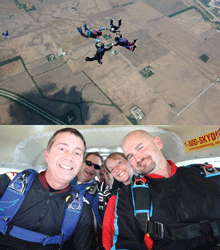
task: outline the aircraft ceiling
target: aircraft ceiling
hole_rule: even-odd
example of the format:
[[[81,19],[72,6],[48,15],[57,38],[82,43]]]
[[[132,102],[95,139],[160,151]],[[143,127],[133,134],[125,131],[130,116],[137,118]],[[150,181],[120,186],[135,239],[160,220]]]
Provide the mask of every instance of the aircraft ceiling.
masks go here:
[[[9,126],[5,125],[0,127],[0,136],[1,140],[0,149],[0,162],[13,162],[13,164],[28,164],[36,166],[38,170],[45,167],[44,152],[47,142],[54,132],[59,129],[65,127],[73,127],[79,130],[85,138],[87,146],[87,151],[93,151],[98,148],[103,157],[113,151],[121,151],[120,147],[124,136],[131,131],[139,129],[144,129],[154,136],[159,136],[164,144],[163,152],[166,157],[170,159],[180,158],[185,155],[184,141],[203,135],[205,133],[219,129],[220,126],[215,125],[199,126],[177,126],[173,125],[155,126],[94,126],[57,126],[53,125],[47,126],[40,125],[32,126]]]

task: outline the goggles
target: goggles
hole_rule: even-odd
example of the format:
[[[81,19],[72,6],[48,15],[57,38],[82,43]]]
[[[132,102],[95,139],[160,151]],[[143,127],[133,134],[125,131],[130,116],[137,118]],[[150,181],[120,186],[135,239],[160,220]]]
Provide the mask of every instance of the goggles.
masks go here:
[[[101,166],[97,164],[95,164],[90,161],[87,160],[85,161],[86,165],[91,166],[95,166],[93,167],[97,170],[100,170],[101,168]]]

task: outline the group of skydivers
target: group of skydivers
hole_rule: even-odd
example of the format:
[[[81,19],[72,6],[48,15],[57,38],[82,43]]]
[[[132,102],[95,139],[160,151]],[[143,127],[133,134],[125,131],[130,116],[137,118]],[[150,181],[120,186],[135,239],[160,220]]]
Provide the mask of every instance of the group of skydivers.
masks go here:
[[[86,142],[82,134],[77,129],[65,127],[56,131],[47,144],[45,152],[46,170],[38,173],[35,169],[27,169],[19,173],[9,172],[0,175],[0,250],[80,250],[106,250],[115,249],[144,250],[220,250],[220,168],[207,164],[193,164],[183,167],[177,167],[174,162],[167,160],[161,151],[164,145],[158,136],[154,137],[144,130],[135,130],[127,134],[122,141],[122,147],[123,153],[117,152],[110,153],[104,161],[98,152],[89,152],[84,156],[86,149]]]
[[[77,27],[77,29],[81,35],[82,36],[88,38],[94,38],[96,42],[95,46],[97,50],[96,54],[92,57],[87,57],[86,56],[85,61],[92,61],[97,60],[100,66],[102,63],[102,58],[105,52],[111,50],[113,46],[117,46],[118,45],[124,47],[129,50],[134,51],[137,46],[136,44],[137,38],[131,43],[125,38],[123,38],[120,30],[118,30],[120,27],[122,23],[122,19],[118,19],[118,24],[117,26],[113,24],[113,20],[111,17],[110,22],[110,28],[101,28],[98,30],[89,30],[85,22],[83,23],[84,29],[84,33],[82,29],[83,28]],[[115,43],[111,43],[111,45],[110,46],[106,46],[98,39],[102,34],[103,30],[108,30],[117,35],[115,38]]]

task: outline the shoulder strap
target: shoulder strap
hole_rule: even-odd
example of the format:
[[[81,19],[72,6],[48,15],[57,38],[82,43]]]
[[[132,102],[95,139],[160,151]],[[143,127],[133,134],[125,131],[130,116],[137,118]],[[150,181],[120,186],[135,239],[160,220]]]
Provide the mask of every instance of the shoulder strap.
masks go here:
[[[214,167],[213,166],[213,165],[206,162],[207,163],[201,164],[191,164],[184,167],[188,167],[187,168],[191,167],[200,171],[200,173],[205,175],[205,177],[212,177],[220,175],[220,168]]]
[[[0,230],[4,235],[6,232],[8,227],[8,223],[12,220],[15,215],[20,207],[23,201],[33,182],[34,178],[37,173],[34,169],[29,169],[24,171],[17,174],[12,180],[9,184],[5,191],[0,200]]]
[[[61,233],[59,235],[51,236],[46,235],[18,227],[14,225],[10,231],[10,235],[19,239],[31,242],[40,243],[44,246],[47,244],[63,244],[66,240],[70,238],[74,231],[77,225],[81,215],[83,207],[83,196],[79,194],[79,190],[73,190],[71,195],[67,197],[66,202],[66,207],[63,222],[61,229]],[[23,172],[18,174],[9,184],[7,188],[0,201],[0,231],[5,235],[8,227],[7,224],[11,221],[18,210],[25,197],[33,182],[34,178],[37,173],[35,170],[29,169]]]
[[[68,199],[67,202],[67,206],[65,212],[63,223],[61,229],[61,234],[63,234],[66,238],[64,241],[71,237],[77,225],[79,220],[82,213],[83,205],[83,196],[79,194],[79,192],[78,190],[74,190],[71,195]]]
[[[146,178],[144,178],[144,176],[140,174],[135,174],[132,178],[131,189],[132,197],[134,208],[134,216],[135,216],[142,231],[145,233],[147,232],[148,223],[152,214],[153,207],[152,206],[151,192]]]
[[[29,169],[24,171],[17,174],[12,180],[9,184],[5,191],[0,200],[0,218],[3,218],[9,222],[11,221],[18,210],[25,197],[31,186],[35,176],[37,173],[34,169]]]

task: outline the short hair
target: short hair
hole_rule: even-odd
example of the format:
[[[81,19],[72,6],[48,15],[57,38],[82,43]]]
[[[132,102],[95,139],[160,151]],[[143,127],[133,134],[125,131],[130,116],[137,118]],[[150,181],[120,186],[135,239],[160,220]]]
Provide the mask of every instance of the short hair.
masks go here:
[[[94,155],[98,156],[101,160],[101,164],[103,165],[103,158],[100,154],[99,152],[89,152],[85,155],[84,160],[88,160],[87,159],[90,155]]]
[[[128,161],[124,154],[125,153],[118,152],[114,152],[110,154],[109,154],[107,158],[106,158],[104,162],[103,167],[104,168],[110,173],[109,169],[107,167],[106,163],[108,159],[117,158],[117,156],[121,156],[123,158],[127,161]]]
[[[55,140],[57,135],[61,133],[69,133],[73,134],[81,139],[83,142],[85,149],[86,151],[86,144],[85,140],[83,136],[77,129],[71,128],[63,128],[61,129],[56,131],[52,136],[49,141],[47,145],[46,150],[49,152]]]
[[[119,37],[115,37],[115,41],[119,41]]]

